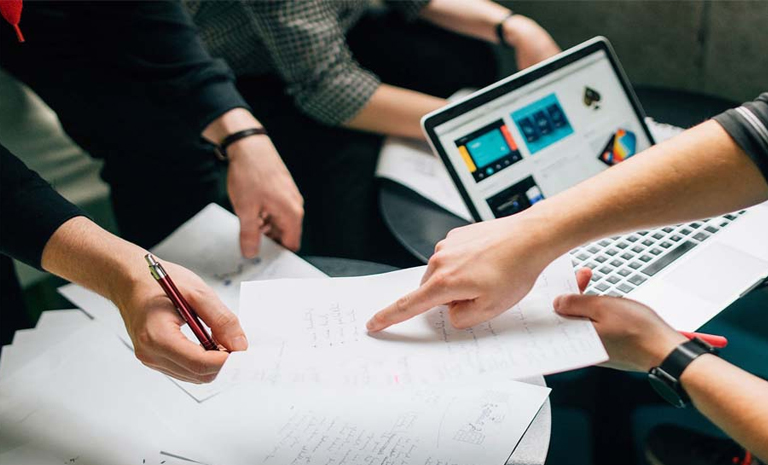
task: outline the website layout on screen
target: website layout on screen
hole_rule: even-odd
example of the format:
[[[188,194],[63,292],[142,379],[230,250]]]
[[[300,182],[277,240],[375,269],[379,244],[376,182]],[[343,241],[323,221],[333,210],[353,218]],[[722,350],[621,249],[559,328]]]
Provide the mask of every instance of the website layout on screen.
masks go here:
[[[441,144],[483,220],[515,214],[543,199],[562,191],[620,162],[649,147],[650,143],[605,52],[600,50],[447,122],[435,128]]]

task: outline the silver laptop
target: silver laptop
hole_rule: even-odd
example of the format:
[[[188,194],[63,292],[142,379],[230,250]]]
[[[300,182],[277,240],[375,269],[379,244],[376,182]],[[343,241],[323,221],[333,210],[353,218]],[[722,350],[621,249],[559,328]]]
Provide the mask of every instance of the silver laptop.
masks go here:
[[[654,141],[645,123],[642,109],[609,43],[605,38],[597,37],[522,72],[518,73],[423,117],[422,126],[434,151],[441,157],[475,220],[480,221],[511,215],[572,186],[650,147]],[[694,330],[768,276],[768,203],[750,209],[700,221],[603,239],[571,251],[575,268],[588,267],[593,270],[593,278],[586,293],[627,297],[642,301],[658,311],[668,322],[682,330]],[[622,202],[621,190],[604,194]]]

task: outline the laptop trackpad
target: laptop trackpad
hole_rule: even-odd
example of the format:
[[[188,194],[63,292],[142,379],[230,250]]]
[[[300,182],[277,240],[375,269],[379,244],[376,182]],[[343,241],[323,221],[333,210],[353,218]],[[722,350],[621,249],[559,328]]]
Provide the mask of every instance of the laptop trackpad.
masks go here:
[[[664,281],[674,285],[703,299],[720,305],[724,308],[737,298],[743,292],[758,280],[768,275],[768,262],[762,260],[732,247],[719,243],[713,243],[700,253],[696,253],[666,276],[663,277]]]

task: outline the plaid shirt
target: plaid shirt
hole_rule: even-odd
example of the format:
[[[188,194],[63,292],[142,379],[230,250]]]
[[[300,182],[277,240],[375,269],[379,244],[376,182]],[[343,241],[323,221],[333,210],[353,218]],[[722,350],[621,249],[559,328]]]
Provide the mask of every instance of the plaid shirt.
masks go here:
[[[275,74],[286,83],[286,91],[294,100],[297,107],[308,116],[328,125],[338,125],[351,119],[363,108],[380,84],[380,78],[357,63],[347,45],[345,35],[364,13],[377,5],[374,0],[297,0],[213,1],[185,0],[186,4],[200,30],[203,39],[213,55],[224,58],[238,75],[250,75]],[[408,19],[415,19],[428,0],[384,0],[385,5]]]

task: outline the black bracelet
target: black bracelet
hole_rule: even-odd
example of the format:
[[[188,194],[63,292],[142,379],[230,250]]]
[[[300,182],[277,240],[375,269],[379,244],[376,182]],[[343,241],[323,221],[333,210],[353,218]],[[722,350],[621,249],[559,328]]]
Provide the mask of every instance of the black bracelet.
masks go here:
[[[251,128],[239,131],[229,135],[218,145],[214,145],[214,152],[217,158],[223,161],[227,161],[229,158],[227,152],[227,148],[232,144],[242,139],[255,135],[267,135],[267,131],[262,127],[258,128]]]
[[[507,42],[504,36],[503,26],[508,19],[515,15],[515,13],[510,11],[510,13],[496,25],[495,29],[500,45],[507,48],[513,48],[513,46]]]

